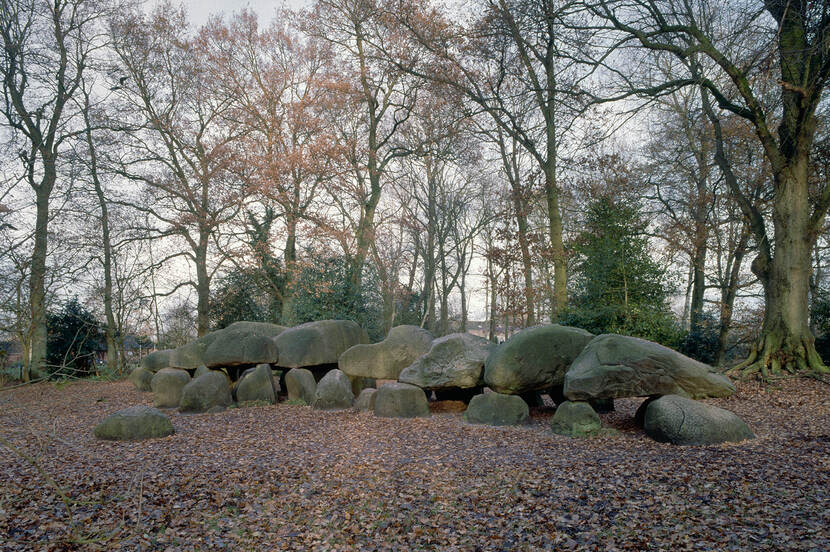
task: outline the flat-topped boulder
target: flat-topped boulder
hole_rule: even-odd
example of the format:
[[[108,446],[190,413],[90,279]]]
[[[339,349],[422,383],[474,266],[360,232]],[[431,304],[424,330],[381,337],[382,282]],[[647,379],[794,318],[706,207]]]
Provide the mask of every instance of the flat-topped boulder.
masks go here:
[[[604,334],[591,341],[574,361],[565,377],[564,394],[569,400],[582,400],[662,395],[674,394],[693,398],[724,397],[735,393],[735,387],[727,377],[716,372],[710,367],[669,348],[643,339],[613,334]]]
[[[286,330],[273,338],[279,353],[279,366],[287,368],[307,367],[337,364],[340,356],[347,350],[355,345],[369,342],[368,335],[359,325],[352,321],[342,320],[322,320],[303,324]]]
[[[667,395],[646,403],[644,411],[644,428],[646,433],[655,440],[680,445],[709,445],[727,442],[738,442],[755,438],[754,434],[738,416],[728,410],[676,395]]]
[[[245,371],[242,375],[236,387],[236,398],[239,403],[250,402],[256,402],[260,401],[272,404],[276,403],[279,390],[279,385],[275,380],[271,368],[269,364],[260,364],[255,367]]]
[[[229,331],[239,331],[251,335],[258,335],[268,337],[274,337],[280,334],[288,328],[284,326],[267,322],[251,321],[237,321],[227,326],[224,330]]]
[[[351,381],[343,372],[338,369],[333,369],[326,374],[318,383],[316,387],[315,396],[312,406],[316,409],[327,410],[347,409],[353,406],[354,398]]]
[[[154,374],[163,368],[171,367],[171,356],[174,350],[170,349],[165,349],[152,352],[143,357],[140,362],[140,367]]]
[[[244,366],[248,365],[278,363],[278,348],[271,337],[250,332],[244,328],[229,328],[221,330],[202,354],[203,363],[209,368]]]
[[[586,330],[554,324],[534,327],[522,330],[497,347],[487,359],[484,370],[484,380],[487,386],[499,393],[520,395],[535,391],[547,390],[563,384],[567,370],[594,336]]]
[[[316,392],[317,384],[313,374],[309,370],[302,368],[293,368],[285,374],[285,382],[289,400],[295,401],[300,400],[311,406],[314,401]]]
[[[421,356],[429,351],[433,338],[431,333],[419,327],[411,325],[401,325],[391,329],[385,340],[375,344],[358,344],[351,347],[338,358],[338,368],[351,377],[361,377],[379,379],[397,379],[402,370],[411,364]]]
[[[161,408],[174,408],[178,406],[180,402],[183,388],[191,379],[189,374],[184,370],[169,368],[163,368],[152,377],[151,386],[153,392],[154,406]]]
[[[381,417],[396,417],[403,418],[426,417],[430,416],[429,404],[424,390],[416,386],[398,382],[382,385],[375,395],[374,415]]]
[[[515,425],[525,422],[529,416],[529,408],[526,402],[519,396],[492,392],[473,396],[464,414],[464,420],[469,423],[498,426]]]
[[[174,430],[171,420],[162,412],[155,408],[146,406],[133,406],[114,413],[105,418],[94,430],[95,438],[109,440],[138,440],[163,437],[173,434]]]
[[[204,365],[203,356],[208,345],[204,337],[171,350],[169,360],[169,367],[172,368],[187,370],[196,370],[200,365]],[[211,341],[215,336],[209,333],[206,337],[210,336]]]
[[[427,390],[458,389],[467,389],[479,387],[483,384],[482,374],[485,362],[496,345],[483,338],[467,333],[453,333],[434,340],[426,353],[403,370],[398,378],[400,382],[415,385]]]
[[[194,379],[184,386],[179,406],[180,412],[205,412],[215,407],[228,407],[232,402],[231,389],[226,375],[217,371],[212,371]]]

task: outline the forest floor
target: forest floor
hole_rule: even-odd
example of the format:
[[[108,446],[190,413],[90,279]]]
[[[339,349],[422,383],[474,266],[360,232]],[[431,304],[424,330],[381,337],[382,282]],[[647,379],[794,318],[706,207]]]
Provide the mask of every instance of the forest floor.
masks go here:
[[[593,550],[830,550],[830,385],[813,380],[786,380],[770,388],[746,382],[732,398],[709,401],[738,413],[757,434],[757,440],[722,446],[680,447],[654,442],[633,425],[633,415],[641,400],[617,400],[617,410],[601,418],[616,434],[574,441],[551,433],[547,425],[553,409],[534,409],[530,424],[512,429],[466,425],[458,412],[440,412],[425,420],[380,419],[368,413],[314,411],[310,407],[285,405],[233,409],[217,414],[184,415],[169,411],[176,433],[168,438],[138,442],[103,442],[93,439],[92,428],[109,413],[131,405],[152,404],[151,394],[137,392],[130,383],[79,382],[60,386],[45,384],[0,391],[0,437],[36,463],[36,467],[0,443],[0,550]]]

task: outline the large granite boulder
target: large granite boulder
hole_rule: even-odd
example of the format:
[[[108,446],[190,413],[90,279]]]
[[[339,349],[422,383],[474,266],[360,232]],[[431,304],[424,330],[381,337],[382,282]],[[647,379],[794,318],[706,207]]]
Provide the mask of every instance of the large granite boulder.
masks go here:
[[[644,416],[644,428],[646,433],[655,440],[680,445],[708,445],[726,442],[738,442],[749,439],[754,439],[754,434],[738,416],[727,410],[676,395],[667,395],[651,401],[646,406]]]
[[[285,382],[289,400],[301,400],[310,406],[314,401],[317,387],[317,383],[313,375],[309,370],[302,368],[293,368],[286,373],[285,378]]]
[[[236,387],[236,398],[238,402],[249,402],[262,401],[272,404],[276,403],[279,390],[279,385],[274,379],[271,368],[269,364],[260,364],[253,368],[245,371],[242,375]]]
[[[358,344],[369,342],[368,334],[359,325],[352,321],[340,320],[324,320],[303,324],[286,330],[273,338],[277,346],[279,354],[279,366],[287,368],[308,367],[337,364],[340,356],[348,349]]]
[[[131,383],[140,391],[151,391],[151,381],[154,374],[142,366],[139,366],[132,370],[128,378]]]
[[[218,332],[219,334],[205,350],[201,357],[208,368],[244,366],[248,365],[278,363],[278,348],[271,337],[252,333],[242,328],[233,329],[229,327]]]
[[[355,410],[362,412],[374,411],[374,408],[376,399],[377,389],[371,388],[363,389],[355,400],[354,406]]]
[[[226,375],[217,371],[212,371],[194,379],[183,387],[179,408],[180,412],[204,412],[217,407],[228,407],[232,402],[231,389]]]
[[[496,392],[519,395],[538,390],[546,390],[563,384],[566,372],[573,361],[594,336],[589,332],[578,328],[556,325],[545,325],[522,330],[497,347],[487,359],[484,370],[484,378],[486,385]]]
[[[316,387],[315,397],[312,404],[313,408],[324,410],[347,409],[353,406],[354,397],[350,380],[343,372],[338,369],[333,369],[326,374],[318,383]]]
[[[143,357],[140,362],[140,366],[151,373],[155,373],[164,368],[170,367],[171,357],[173,350],[169,349],[165,349],[152,352]]]
[[[397,379],[402,370],[411,364],[430,349],[433,338],[431,333],[419,327],[410,325],[402,325],[391,329],[385,340],[375,344],[358,344],[348,349],[338,359],[338,368],[351,377],[359,377],[379,379]]]
[[[412,384],[427,390],[436,390],[452,388],[467,389],[482,386],[482,373],[486,359],[496,346],[484,338],[465,333],[455,333],[433,340],[429,351],[403,370],[398,378],[400,382]]]
[[[601,431],[602,427],[600,418],[589,403],[581,401],[566,401],[559,405],[551,421],[551,428],[554,433],[571,437],[584,437],[597,434]]]
[[[403,383],[396,382],[383,385],[377,390],[375,396],[374,415],[381,417],[398,417],[403,418],[426,417],[430,415],[429,405],[424,390],[416,386]]]
[[[604,334],[592,340],[573,363],[565,376],[564,394],[571,400],[582,400],[675,394],[692,398],[725,397],[735,392],[735,387],[727,377],[713,371],[711,367],[664,346],[643,339],[613,334]]]
[[[137,440],[164,437],[174,433],[174,429],[168,416],[155,408],[144,406],[134,406],[114,413],[105,418],[94,430],[95,438],[109,440]]]
[[[189,383],[191,379],[189,374],[184,370],[169,368],[164,368],[155,374],[151,381],[151,387],[153,392],[154,406],[161,408],[174,408],[179,406],[183,389],[185,385]]]
[[[226,331],[239,332],[251,335],[256,335],[268,337],[274,337],[280,334],[288,328],[284,326],[265,322],[251,321],[237,321],[227,326],[224,330]]]
[[[169,367],[186,370],[196,370],[200,365],[204,365],[203,356],[207,346],[206,340],[202,338],[176,348],[170,352]],[[208,334],[209,341],[216,337],[211,334]]]
[[[492,425],[496,426],[515,425],[525,422],[529,416],[529,408],[526,402],[519,396],[492,392],[478,395],[472,398],[464,414],[464,418],[468,423]]]

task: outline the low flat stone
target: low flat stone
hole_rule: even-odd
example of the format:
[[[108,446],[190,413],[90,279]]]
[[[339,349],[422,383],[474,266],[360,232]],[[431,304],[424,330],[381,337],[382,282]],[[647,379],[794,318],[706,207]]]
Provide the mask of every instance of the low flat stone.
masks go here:
[[[109,415],[93,430],[96,438],[106,440],[139,440],[169,436],[175,432],[170,418],[156,408],[145,406],[132,406]]]
[[[655,440],[680,445],[709,445],[727,442],[738,442],[755,438],[754,434],[738,416],[728,410],[676,395],[667,395],[648,402],[645,408],[644,419],[644,428],[646,433]]]

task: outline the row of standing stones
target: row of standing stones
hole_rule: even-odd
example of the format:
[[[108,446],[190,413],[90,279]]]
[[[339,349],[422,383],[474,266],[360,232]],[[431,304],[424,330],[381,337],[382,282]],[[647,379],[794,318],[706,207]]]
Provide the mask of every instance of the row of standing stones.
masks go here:
[[[436,338],[417,326],[395,326],[384,341],[370,345],[367,333],[352,321],[324,320],[289,328],[260,322],[238,322],[176,349],[157,351],[147,356],[129,378],[139,389],[153,392],[155,408],[134,407],[112,414],[95,429],[96,436],[105,439],[137,439],[169,435],[174,431],[171,421],[159,408],[177,408],[182,412],[216,412],[238,403],[275,404],[284,395],[291,402],[323,410],[346,409],[369,411],[380,417],[429,417],[428,396],[465,401],[465,422],[494,425],[518,425],[529,419],[529,404],[538,404],[545,393],[558,405],[550,425],[553,432],[577,438],[605,433],[598,412],[612,410],[615,398],[647,397],[635,415],[636,421],[652,439],[681,445],[712,444],[755,438],[751,430],[734,413],[696,400],[730,395],[736,391],[731,381],[708,366],[661,345],[641,339],[613,334],[596,336],[582,329],[556,325],[538,326],[520,331],[500,345],[464,332]],[[389,382],[375,387],[378,379]]]

